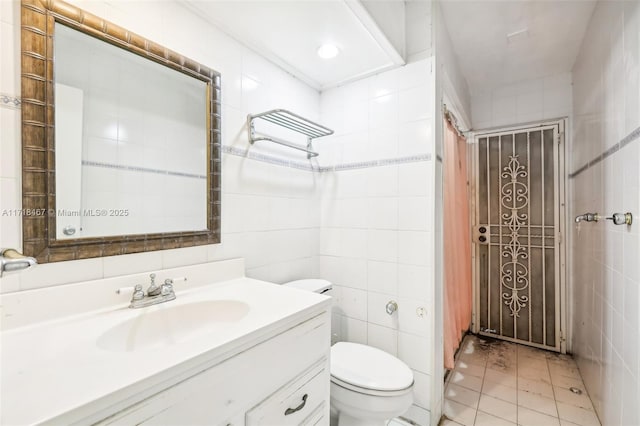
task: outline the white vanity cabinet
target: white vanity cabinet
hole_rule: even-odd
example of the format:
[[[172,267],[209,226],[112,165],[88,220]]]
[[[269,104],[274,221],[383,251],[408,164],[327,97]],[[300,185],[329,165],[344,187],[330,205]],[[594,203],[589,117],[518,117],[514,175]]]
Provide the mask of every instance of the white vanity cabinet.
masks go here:
[[[220,425],[273,426],[329,424],[330,297],[245,277],[242,258],[169,269],[154,271],[161,277],[189,277],[189,286],[177,287],[175,300],[137,309],[129,309],[130,296],[120,294],[117,290],[148,279],[148,273],[143,273],[0,295],[0,341],[2,360],[0,364],[0,424],[16,426],[51,425],[79,426],[94,425],[159,425],[163,426]]]
[[[252,426],[329,425],[329,364],[330,314],[325,310],[309,318],[298,320],[278,334],[230,356],[214,365],[206,366],[199,372],[99,422],[98,425],[186,426],[191,425]],[[161,352],[152,356],[163,356]]]

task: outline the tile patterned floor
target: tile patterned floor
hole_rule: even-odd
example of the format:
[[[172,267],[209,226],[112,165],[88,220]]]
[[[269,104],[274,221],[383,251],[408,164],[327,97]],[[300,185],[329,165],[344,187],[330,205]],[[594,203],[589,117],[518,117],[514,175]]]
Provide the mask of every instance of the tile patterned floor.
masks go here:
[[[468,335],[463,342],[454,370],[449,374],[445,388],[444,420],[441,426],[473,425],[502,426],[601,426],[576,365],[572,357],[512,343]],[[572,393],[571,386],[580,389],[582,394]]]

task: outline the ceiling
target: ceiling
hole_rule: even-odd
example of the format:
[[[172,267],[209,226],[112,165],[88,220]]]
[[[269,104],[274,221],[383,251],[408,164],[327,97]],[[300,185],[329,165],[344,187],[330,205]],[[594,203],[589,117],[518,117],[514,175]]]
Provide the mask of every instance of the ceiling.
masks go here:
[[[535,0],[469,1],[442,1],[442,13],[463,74],[467,80],[472,95],[515,82],[542,77],[562,72],[571,71],[596,2],[589,0],[543,1]],[[507,34],[515,34],[510,41]],[[526,29],[528,34],[520,32]]]
[[[318,90],[327,88],[404,63],[401,56],[377,26],[360,1],[356,0],[293,1],[235,0],[208,1],[204,0],[191,0],[187,5],[206,19],[236,39],[296,76]],[[318,47],[325,43],[332,43],[339,47],[341,53],[333,59],[322,59],[317,54]]]

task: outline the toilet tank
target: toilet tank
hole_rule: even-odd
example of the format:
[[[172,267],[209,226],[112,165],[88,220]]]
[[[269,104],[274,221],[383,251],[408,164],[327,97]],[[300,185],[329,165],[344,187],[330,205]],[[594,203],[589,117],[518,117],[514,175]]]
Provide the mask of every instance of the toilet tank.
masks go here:
[[[284,283],[283,285],[304,290],[319,293],[321,294],[329,292],[332,288],[332,283],[326,280],[320,279],[303,279]]]
[[[337,305],[337,300],[333,296],[332,283],[326,280],[320,279],[303,279],[289,282],[282,284],[282,285],[322,294],[333,298],[331,330],[331,343],[332,345],[340,341],[340,337],[341,319],[340,310]]]

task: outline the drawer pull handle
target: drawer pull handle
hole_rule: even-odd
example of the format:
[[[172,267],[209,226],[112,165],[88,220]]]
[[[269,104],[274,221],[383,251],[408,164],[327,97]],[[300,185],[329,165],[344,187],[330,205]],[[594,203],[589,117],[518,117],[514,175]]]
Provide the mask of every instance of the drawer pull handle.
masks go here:
[[[298,406],[295,408],[289,408],[285,410],[285,416],[288,415],[295,413],[299,411],[304,408],[305,405],[308,397],[308,394],[304,394],[302,398],[302,403]]]

